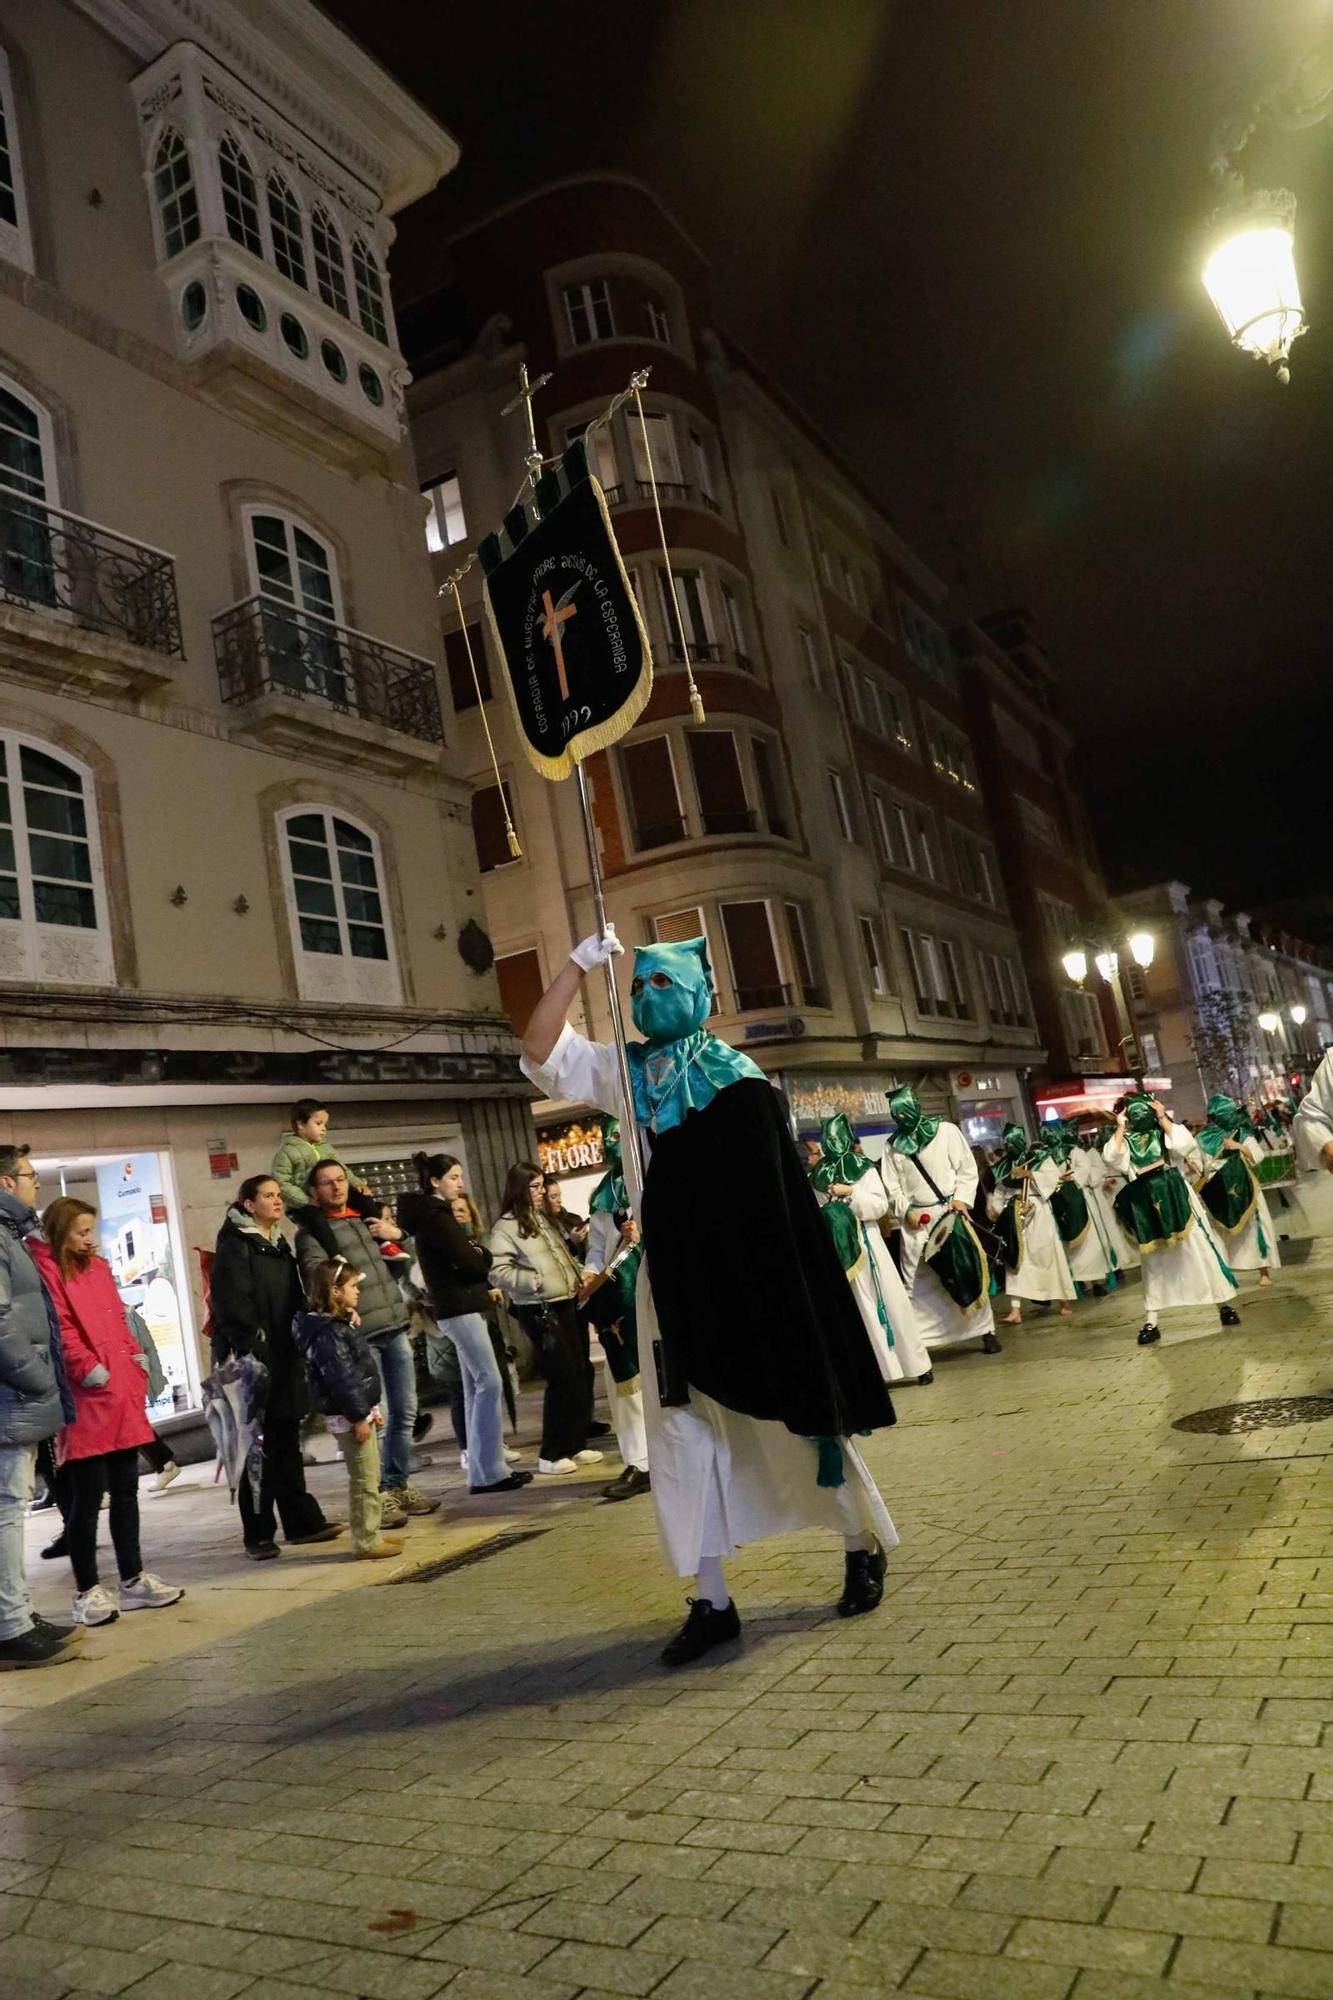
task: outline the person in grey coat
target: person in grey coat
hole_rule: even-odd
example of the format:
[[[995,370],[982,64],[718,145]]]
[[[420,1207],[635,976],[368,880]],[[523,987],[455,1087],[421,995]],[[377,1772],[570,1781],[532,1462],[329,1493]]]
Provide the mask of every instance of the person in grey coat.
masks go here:
[[[0,1670],[43,1666],[70,1657],[80,1628],[55,1625],[34,1613],[25,1574],[24,1517],[31,1497],[37,1447],[74,1418],[75,1409],[64,1374],[57,1320],[24,1239],[39,1229],[34,1209],[39,1182],[25,1146],[0,1145]]]

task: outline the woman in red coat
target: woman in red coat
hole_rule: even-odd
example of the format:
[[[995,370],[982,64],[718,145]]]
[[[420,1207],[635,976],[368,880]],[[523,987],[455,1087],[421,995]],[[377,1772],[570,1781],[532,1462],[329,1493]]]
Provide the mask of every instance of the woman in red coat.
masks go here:
[[[63,1351],[77,1416],[56,1439],[57,1456],[68,1477],[71,1502],[66,1531],[75,1582],[74,1616],[77,1623],[93,1626],[112,1622],[122,1609],[160,1608],[177,1602],[185,1593],[143,1570],[139,1549],[138,1452],[154,1435],[145,1410],[147,1360],[132,1333],[109,1265],[94,1247],[95,1210],[73,1197],[62,1197],[47,1207],[42,1219],[45,1241],[29,1239],[34,1258],[59,1318]],[[118,1594],[99,1583],[96,1546],[99,1514],[104,1491],[109,1493],[109,1525],[120,1577]]]

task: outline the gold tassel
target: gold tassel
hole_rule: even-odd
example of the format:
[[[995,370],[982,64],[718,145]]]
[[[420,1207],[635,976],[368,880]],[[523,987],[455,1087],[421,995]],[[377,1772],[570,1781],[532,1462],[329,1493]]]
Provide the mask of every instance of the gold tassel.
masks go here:
[[[645,463],[647,467],[660,544],[666,567],[666,575],[675,628],[676,641],[686,673],[691,717],[697,724],[706,721],[704,705],[693,674],[674,574],[664,528],[650,440],[640,394],[641,382],[647,379],[646,374],[630,378],[634,400],[640,423]]]
[[[515,859],[522,858],[523,853],[511,817],[506,789],[501,777],[465,616],[456,579],[451,582],[451,587],[486,740],[494,777],[504,816],[507,843],[510,856]]]

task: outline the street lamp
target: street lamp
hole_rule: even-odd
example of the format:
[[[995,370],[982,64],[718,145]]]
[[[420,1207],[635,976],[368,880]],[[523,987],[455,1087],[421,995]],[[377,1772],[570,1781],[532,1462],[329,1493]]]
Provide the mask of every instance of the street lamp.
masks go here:
[[[1102,950],[1095,955],[1094,963],[1099,974],[1105,983],[1112,984],[1116,978],[1119,968],[1118,954],[1112,950]]]
[[[1121,974],[1120,951],[1108,940],[1100,940],[1092,954],[1092,963],[1103,982],[1111,988],[1120,1034],[1120,1044],[1128,1065],[1142,1080],[1143,1056],[1141,1043],[1132,1020]],[[1072,984],[1082,986],[1088,974],[1089,948],[1072,942],[1061,957],[1061,966]],[[1130,956],[1139,968],[1145,970],[1152,964],[1155,953],[1155,938],[1150,932],[1138,931],[1122,940]]]
[[[1210,169],[1223,192],[1223,205],[1214,219],[1214,239],[1202,272],[1203,284],[1235,346],[1271,364],[1280,383],[1289,381],[1288,357],[1293,341],[1307,329],[1293,255],[1295,197],[1288,190],[1247,192],[1237,162],[1249,140],[1262,127],[1297,133],[1325,123],[1333,113],[1333,64],[1325,47],[1306,52],[1288,77],[1265,92],[1250,111],[1223,121],[1214,137]]]
[[[1288,1011],[1290,1020],[1298,1027],[1303,1026],[1307,1018],[1307,1010],[1304,1005],[1297,1003],[1290,1006]]]
[[[1266,1011],[1258,1015],[1258,1025],[1264,1032],[1270,1035],[1276,1034],[1280,1028],[1280,1017],[1276,1012]]]
[[[1081,985],[1087,975],[1088,963],[1086,952],[1076,947],[1071,947],[1062,957],[1062,966],[1067,976],[1073,983]]]
[[[1138,932],[1131,935],[1128,940],[1129,950],[1135,962],[1141,969],[1146,970],[1151,967],[1155,953],[1155,939],[1151,933]]]

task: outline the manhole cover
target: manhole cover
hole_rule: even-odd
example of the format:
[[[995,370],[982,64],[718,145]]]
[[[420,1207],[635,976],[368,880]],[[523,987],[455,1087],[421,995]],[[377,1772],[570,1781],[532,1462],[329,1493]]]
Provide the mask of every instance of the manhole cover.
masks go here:
[[[462,1551],[420,1564],[404,1572],[384,1579],[386,1584],[417,1584],[426,1583],[479,1563],[548,1532],[544,1527],[520,1531],[504,1531]]]
[[[1175,1421],[1172,1427],[1179,1431],[1222,1435],[1244,1433],[1267,1427],[1283,1427],[1316,1422],[1333,1418],[1333,1396],[1304,1396],[1300,1397],[1264,1399],[1215,1407],[1192,1413]]]

